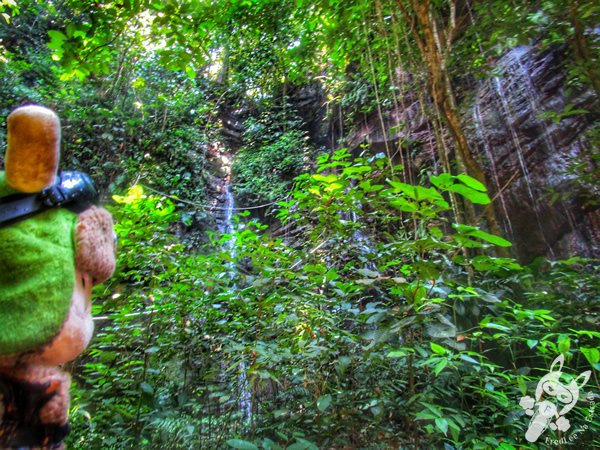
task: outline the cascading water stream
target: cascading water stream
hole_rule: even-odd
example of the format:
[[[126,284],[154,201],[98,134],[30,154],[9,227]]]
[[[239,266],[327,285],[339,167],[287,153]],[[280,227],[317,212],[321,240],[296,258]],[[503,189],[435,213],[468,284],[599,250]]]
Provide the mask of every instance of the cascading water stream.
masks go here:
[[[538,113],[542,112],[542,109],[540,99],[540,94],[533,84],[529,70],[522,61],[522,56],[528,52],[527,47],[521,46],[512,50],[509,55],[519,69],[516,75],[525,83],[520,83],[529,104],[530,110]],[[543,128],[546,126],[534,113],[533,118],[540,129],[540,133],[548,150],[551,154],[556,154],[558,151],[555,144],[550,135],[550,133],[544,132]]]
[[[533,184],[526,163],[522,147],[514,125],[514,117],[507,99],[502,85],[502,81],[500,77],[494,77],[494,85],[504,113],[506,124],[511,136],[514,146],[516,150],[518,163],[524,178],[528,195],[531,200],[538,227],[540,231],[540,235],[549,252],[553,257],[553,251],[546,238],[539,211],[539,206],[538,201],[533,191]]]
[[[494,157],[491,150],[487,135],[483,126],[482,123],[479,101],[477,100],[473,109],[473,118],[475,126],[475,130],[478,136],[482,141],[485,154],[490,162],[493,180],[496,188],[502,208],[509,235],[509,239],[514,240],[514,233],[511,220],[502,190]]]
[[[371,255],[375,253],[375,251],[371,245],[369,238],[363,231],[357,228],[353,234],[354,241],[356,242],[356,247],[361,251],[363,255]],[[355,224],[359,223],[358,214],[354,211],[350,212],[341,212],[341,219]],[[378,267],[371,261],[367,261],[365,265],[366,269],[376,272]]]
[[[539,90],[534,87],[530,71],[524,62],[522,58],[527,52],[527,47],[522,46],[514,49],[510,53],[519,69],[518,73],[520,77],[524,82],[525,87],[524,91],[531,111],[535,111],[539,113],[544,112],[542,106],[543,102]],[[548,154],[554,155],[558,154],[558,150],[550,132],[545,129],[548,125],[534,114],[533,119],[538,127],[547,150]],[[572,215],[565,205],[561,201],[565,214],[572,231],[576,228]]]
[[[228,176],[225,184],[224,191],[225,195],[223,209],[223,222],[219,227],[219,231],[224,234],[232,235],[232,238],[224,245],[231,251],[232,261],[226,264],[229,272],[229,278],[233,280],[235,277],[235,264],[233,260],[235,256],[235,236],[233,235],[235,228],[233,217],[235,209],[235,201],[232,193],[230,189],[229,176]],[[239,372],[238,379],[239,393],[237,403],[238,409],[242,414],[243,419],[248,423],[252,417],[252,395],[250,386],[246,371],[246,363],[242,360],[239,365]],[[235,281],[230,289],[234,290],[237,288]],[[227,367],[223,367],[224,372]]]

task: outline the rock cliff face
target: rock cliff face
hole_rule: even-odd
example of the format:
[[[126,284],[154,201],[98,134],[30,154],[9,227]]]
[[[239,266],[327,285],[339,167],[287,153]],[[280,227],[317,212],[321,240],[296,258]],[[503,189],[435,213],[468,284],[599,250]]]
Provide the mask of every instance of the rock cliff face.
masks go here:
[[[497,194],[496,209],[503,222],[506,234],[514,243],[518,256],[525,260],[538,255],[562,257],[574,254],[585,256],[599,256],[600,216],[589,195],[594,186],[587,186],[579,180],[580,174],[573,170],[576,163],[584,160],[591,152],[590,145],[585,135],[597,122],[598,100],[590,90],[576,90],[567,88],[560,50],[539,53],[533,48],[524,46],[513,49],[496,63],[496,75],[478,86],[470,113],[471,117],[464,117],[464,124],[470,124],[470,143],[483,161],[492,183],[493,196]],[[559,118],[559,113],[586,109],[587,114],[576,114]]]
[[[600,257],[600,211],[597,204],[597,186],[586,185],[574,166],[590,169],[592,148],[585,134],[599,125],[598,99],[591,90],[569,88],[560,49],[541,52],[532,47],[523,46],[514,49],[496,62],[494,76],[480,82],[465,95],[460,107],[471,147],[488,174],[490,192],[507,238],[511,239],[515,256],[526,262],[539,255],[560,258],[574,255]],[[397,109],[365,118],[346,142],[349,148],[357,148],[361,143],[368,142],[372,151],[393,154],[395,162],[409,163],[413,172],[425,165],[437,164],[436,141],[431,121],[422,111],[414,94],[405,92]],[[576,112],[587,109],[587,114],[561,114],[567,111]]]
[[[513,255],[526,263],[541,255],[557,259],[571,256],[600,257],[600,203],[598,183],[585,182],[594,166],[591,156],[595,151],[587,135],[591,131],[600,129],[600,101],[592,90],[570,85],[566,75],[564,50],[559,48],[543,52],[535,47],[522,46],[514,49],[496,61],[492,77],[462,88],[459,108],[470,146],[488,175],[490,194],[506,237],[513,242]],[[368,144],[371,152],[388,154],[394,162],[405,166],[405,174],[413,183],[419,170],[441,165],[439,155],[447,150],[439,151],[440,140],[431,117],[425,111],[415,89],[407,89],[399,94],[394,108],[379,114],[364,115],[350,135],[341,129],[338,110],[326,115],[325,94],[317,84],[293,88],[288,94],[288,101],[302,119],[314,145],[320,147],[345,146],[358,155],[362,150],[361,144]],[[223,115],[224,133],[230,147],[236,149],[241,143],[243,116],[238,110]],[[397,71],[398,85],[410,86],[411,74]],[[451,147],[451,138],[446,135],[443,140]]]

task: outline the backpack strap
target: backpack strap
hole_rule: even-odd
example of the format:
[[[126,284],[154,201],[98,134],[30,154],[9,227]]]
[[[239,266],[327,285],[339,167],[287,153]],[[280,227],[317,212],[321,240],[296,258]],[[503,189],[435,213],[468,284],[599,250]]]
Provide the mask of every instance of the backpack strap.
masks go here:
[[[64,207],[75,213],[81,213],[98,201],[98,193],[91,179],[87,174],[76,171],[65,171],[60,174],[57,183],[44,189],[40,193],[30,194],[14,194],[0,198],[0,227],[8,225],[27,218],[51,208]]]
[[[15,194],[0,198],[0,227],[9,225],[20,220],[23,220],[33,215],[42,211],[48,208],[43,208],[43,204],[38,194]]]

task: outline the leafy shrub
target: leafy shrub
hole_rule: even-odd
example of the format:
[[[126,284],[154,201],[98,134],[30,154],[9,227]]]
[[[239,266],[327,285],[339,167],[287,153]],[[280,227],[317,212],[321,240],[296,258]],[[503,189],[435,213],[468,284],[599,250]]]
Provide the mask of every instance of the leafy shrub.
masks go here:
[[[78,373],[79,388],[73,405],[74,432],[70,442],[109,448],[160,447],[244,448],[415,447],[478,448],[536,448],[523,440],[528,420],[518,398],[532,392],[556,355],[563,354],[571,371],[598,370],[596,319],[598,280],[590,271],[595,262],[578,259],[524,267],[507,258],[465,253],[462,248],[484,249],[510,243],[477,228],[450,224],[448,195],[451,191],[481,204],[490,201],[483,187],[470,177],[442,174],[430,178],[430,186],[405,185],[390,174],[382,157],[352,159],[345,150],[320,157],[316,173],[299,176],[289,201],[280,202],[279,219],[298,228],[293,243],[270,237],[260,222],[237,219],[232,234],[217,235],[200,254],[188,255],[169,233],[170,224],[179,220],[172,203],[136,188],[116,201],[122,247],[113,295],[102,304],[99,313],[120,309],[101,330]],[[599,423],[583,403],[570,416],[582,444],[592,443]],[[582,398],[593,392],[592,383],[583,389]],[[559,439],[557,432],[546,431],[549,439]]]

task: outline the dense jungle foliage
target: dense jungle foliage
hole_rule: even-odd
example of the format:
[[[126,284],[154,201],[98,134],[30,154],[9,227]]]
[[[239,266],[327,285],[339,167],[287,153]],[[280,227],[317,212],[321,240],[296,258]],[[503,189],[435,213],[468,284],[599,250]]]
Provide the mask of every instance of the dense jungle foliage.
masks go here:
[[[117,273],[95,291],[96,336],[87,351],[69,367],[73,376],[69,448],[264,449],[392,448],[505,449],[566,448],[560,440],[575,436],[575,444],[587,449],[600,446],[598,320],[598,262],[575,255],[562,261],[540,257],[527,263],[514,260],[496,218],[483,160],[468,147],[460,106],[465,87],[491,74],[492,62],[508,49],[523,43],[563,49],[569,89],[600,93],[598,3],[584,0],[494,1],[423,0],[219,0],[27,1],[0,0],[0,110],[2,117],[21,104],[36,103],[56,109],[63,123],[63,167],[87,171],[96,181],[115,220],[119,244]],[[569,415],[570,430],[548,429],[536,444],[524,440],[530,418],[520,403],[521,396],[531,395],[558,355],[564,355],[566,378],[593,371]],[[384,121],[385,112],[401,104],[410,91],[433,126],[435,166],[419,163],[420,144],[406,140],[398,147],[374,151],[366,141],[349,149],[350,139],[368,115]],[[596,165],[578,162],[569,168],[590,189],[590,202],[597,202],[598,154],[589,155]],[[598,111],[558,110],[548,120],[595,115]],[[238,206],[228,228],[226,201],[229,182]],[[598,127],[586,137],[598,149]]]

